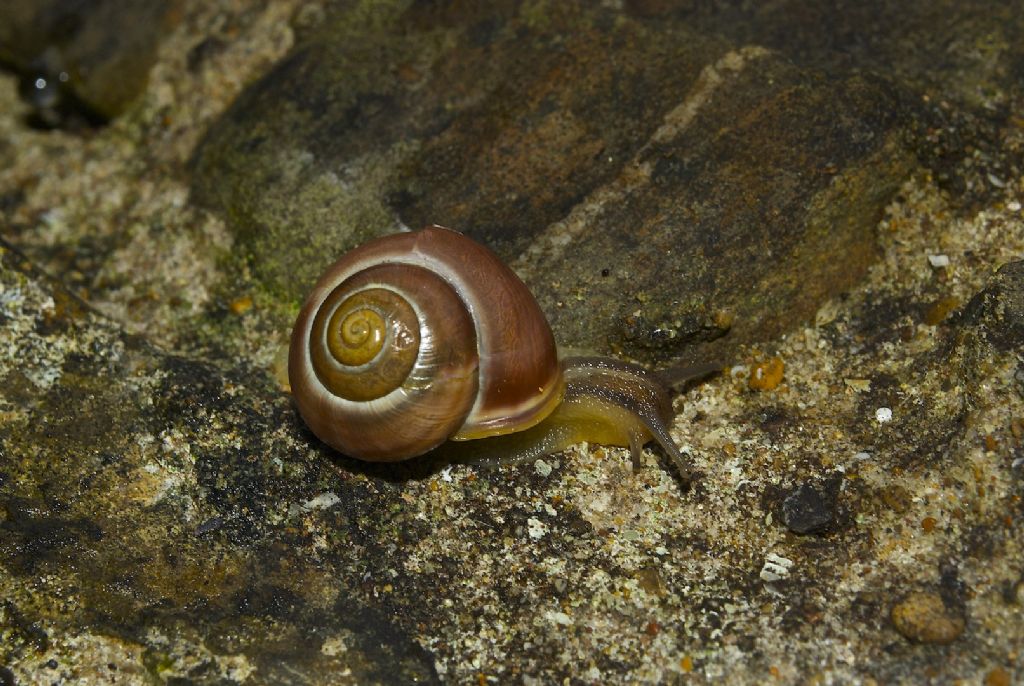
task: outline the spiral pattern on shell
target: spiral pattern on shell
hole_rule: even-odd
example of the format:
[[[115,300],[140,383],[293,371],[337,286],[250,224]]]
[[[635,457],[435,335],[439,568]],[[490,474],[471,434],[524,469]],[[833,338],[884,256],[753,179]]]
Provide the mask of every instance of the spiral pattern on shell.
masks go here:
[[[302,308],[293,331],[289,357],[289,380],[301,416],[320,439],[349,456],[372,461],[402,460],[422,454],[447,439],[479,438],[529,428],[547,416],[560,400],[563,386],[552,333],[537,303],[519,278],[489,250],[456,232],[437,226],[373,240],[346,254],[323,275]]]

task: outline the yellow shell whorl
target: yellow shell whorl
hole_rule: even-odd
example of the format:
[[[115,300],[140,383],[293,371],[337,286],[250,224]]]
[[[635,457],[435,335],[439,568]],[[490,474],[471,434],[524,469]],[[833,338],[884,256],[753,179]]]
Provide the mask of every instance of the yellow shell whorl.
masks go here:
[[[368,363],[376,357],[384,346],[387,336],[387,324],[377,311],[367,308],[353,309],[347,300],[330,319],[326,330],[328,348],[335,359],[345,366],[358,366]]]
[[[370,288],[350,294],[350,284],[344,282],[328,296],[314,318],[310,340],[310,355],[315,372],[326,388],[339,397],[355,401],[363,401],[383,397],[403,384],[416,361],[420,342],[420,325],[415,311],[401,294],[382,288]]]

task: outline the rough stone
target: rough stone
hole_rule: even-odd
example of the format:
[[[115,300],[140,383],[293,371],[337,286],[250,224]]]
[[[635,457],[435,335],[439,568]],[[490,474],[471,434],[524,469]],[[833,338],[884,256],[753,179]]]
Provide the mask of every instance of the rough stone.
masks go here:
[[[244,387],[245,370],[221,374],[205,364],[165,354],[139,338],[125,335],[61,288],[25,266],[19,255],[0,245],[0,317],[4,322],[4,355],[0,365],[0,492],[1,626],[6,627],[0,662],[12,665],[50,651],[75,666],[75,650],[60,639],[88,625],[88,635],[125,655],[144,651],[145,673],[165,679],[217,668],[219,654],[233,654],[238,676],[254,671],[269,681],[298,678],[311,683],[343,666],[355,682],[437,682],[434,666],[422,649],[380,609],[358,597],[368,559],[350,518],[335,509],[297,506],[332,488],[351,506],[377,488],[330,486],[331,462],[306,464],[308,445],[287,401],[265,390]],[[333,521],[332,552],[311,567],[291,547],[305,537],[303,522],[313,518]],[[72,587],[20,593],[11,584],[63,573]],[[76,679],[105,680],[106,662],[74,668]],[[288,643],[267,629],[276,624],[305,639]],[[281,426],[294,438],[271,438],[260,427]],[[357,516],[385,520],[389,515],[364,512]],[[187,607],[198,613],[187,620],[177,614]],[[347,593],[324,590],[336,584],[348,585]]]
[[[476,23],[403,15],[368,31],[346,15],[320,29],[242,96],[206,138],[196,157],[195,197],[225,214],[249,267],[264,288],[287,302],[296,302],[324,268],[346,249],[373,235],[435,223],[459,229],[496,250],[525,278],[548,313],[560,345],[597,352],[618,351],[650,361],[698,356],[694,346],[711,341],[719,357],[743,342],[767,339],[812,316],[822,301],[854,285],[875,257],[872,229],[911,161],[903,142],[905,104],[885,80],[856,74],[829,79],[754,46],[738,47],[692,31],[685,23],[663,22],[656,26],[565,2],[538,22],[523,16],[494,19],[483,36]]]
[[[799,486],[784,499],[782,506],[783,520],[788,529],[795,533],[802,534],[817,532],[826,528],[833,522],[835,515],[835,499],[814,484],[804,483]]]
[[[1002,350],[1019,350],[1024,348],[1024,261],[1016,261],[1001,266],[991,280],[988,286],[971,300],[964,309],[963,315],[966,320],[980,327],[986,340],[992,345]]]
[[[149,71],[155,61],[161,35],[172,26],[179,12],[180,2],[157,0],[102,0],[87,2],[68,2],[61,0],[30,1],[10,0],[0,5],[0,60],[22,73],[24,95],[33,104],[35,121],[44,126],[60,126],[76,116],[91,120],[110,118],[120,113],[143,92]]]
[[[0,682],[399,683],[983,683],[997,667],[1012,678],[1023,672],[1021,419],[1024,416],[1024,376],[1017,348],[997,336],[1010,319],[1012,281],[991,276],[1024,253],[1019,17],[1002,3],[602,3],[593,37],[658,36],[658,26],[723,48],[696,68],[707,75],[731,52],[750,58],[754,71],[726,71],[716,95],[694,117],[724,116],[707,145],[725,154],[731,133],[772,110],[773,83],[749,83],[755,72],[796,78],[797,96],[837,94],[861,83],[908,103],[912,146],[925,165],[902,179],[866,241],[878,257],[855,283],[820,306],[808,322],[736,352],[728,372],[694,385],[677,402],[672,434],[702,474],[683,490],[657,452],[645,452],[638,469],[625,451],[590,444],[529,464],[489,469],[430,461],[368,466],[331,453],[302,426],[269,372],[295,305],[248,267],[263,229],[288,226],[290,213],[245,233],[232,213],[209,212],[188,202],[196,172],[186,160],[236,95],[345,21],[356,59],[337,67],[375,75],[392,54],[421,54],[434,41],[436,61],[398,61],[400,83],[422,84],[409,98],[449,92],[450,128],[421,132],[413,127],[408,145],[384,156],[372,123],[387,117],[390,100],[363,96],[351,111],[363,138],[339,132],[337,144],[363,147],[363,169],[398,170],[394,178],[334,171],[338,184],[362,183],[382,225],[429,212],[430,183],[392,191],[445,151],[428,146],[445,133],[470,146],[468,112],[530,114],[533,101],[487,95],[486,55],[504,63],[508,90],[538,94],[545,81],[514,62],[502,43],[514,26],[531,56],[565,43],[564,72],[591,86],[610,75],[645,75],[642,62],[625,59],[631,50],[652,56],[653,45],[610,45],[619,66],[588,62],[596,82],[566,56],[588,56],[567,28],[580,14],[570,3],[271,3],[183,0],[180,21],[164,36],[143,95],[123,115],[85,134],[27,128],[15,76],[0,74],[0,233],[16,246],[0,260]],[[946,646],[904,640],[889,619],[899,599],[885,590],[933,589],[949,617],[966,619],[962,633]],[[780,523],[781,504],[792,485],[835,483],[839,515],[823,536],[796,536]],[[667,107],[685,101],[694,71],[682,60],[679,90],[637,107],[636,126],[615,138],[626,149],[643,147],[645,126],[658,130]],[[766,143],[779,185],[744,197],[744,188],[718,197],[725,207],[777,206],[797,171],[808,169]],[[458,170],[440,170],[437,198],[453,210],[487,214]],[[578,131],[585,143],[592,129],[537,127],[552,111],[495,125],[503,140],[530,141],[525,132]],[[305,187],[286,174],[215,193],[281,196]],[[749,377],[764,360],[784,359],[785,378],[767,392],[751,391]],[[295,90],[297,106],[356,104],[342,91]],[[315,189],[285,208],[321,208],[320,222],[346,221]],[[567,87],[554,123],[586,122]],[[734,110],[742,81],[764,108]],[[695,18],[730,15],[750,24],[718,29]],[[519,262],[531,279],[545,278],[544,255]],[[744,321],[721,312],[709,322],[733,335]],[[641,350],[643,321],[630,322],[627,350]],[[791,51],[772,31],[791,25],[800,37]],[[322,130],[310,147],[314,163],[333,139]],[[377,52],[374,41],[401,25],[398,41]],[[933,303],[976,303],[928,316]],[[273,107],[255,130],[277,131]],[[296,70],[333,71],[332,62],[314,62]],[[481,70],[480,90],[459,68]],[[716,174],[715,155],[691,141]],[[593,273],[621,279],[613,267],[594,265]],[[843,116],[842,104],[826,103],[822,114]],[[435,65],[447,65],[451,79],[435,81]],[[778,279],[808,283],[814,275],[784,274]],[[679,162],[680,150],[664,146],[667,159]],[[258,88],[238,101],[259,104]]]
[[[1021,83],[1019,76],[1024,57],[1020,6],[1015,0],[998,0],[994,2],[904,2],[900,0],[877,0],[852,6],[845,3],[795,0],[777,3],[711,2],[706,3],[638,0],[627,2],[627,10],[649,22],[682,21],[700,33],[726,37],[736,43],[766,46],[797,64],[839,74],[851,69],[890,75],[925,105],[917,127],[919,159],[930,168],[940,186],[960,196],[962,206],[975,210],[1000,198],[1000,179],[1015,177],[1014,164],[1001,154],[1002,128],[1013,121],[1014,102],[1019,102]],[[969,162],[958,152],[969,139],[974,150]],[[975,183],[976,173],[996,179],[997,183]]]

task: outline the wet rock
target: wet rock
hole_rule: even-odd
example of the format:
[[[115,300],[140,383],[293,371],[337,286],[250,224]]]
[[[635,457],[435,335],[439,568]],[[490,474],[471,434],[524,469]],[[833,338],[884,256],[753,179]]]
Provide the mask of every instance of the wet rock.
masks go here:
[[[623,350],[650,360],[666,360],[729,333],[729,345],[770,337],[811,316],[822,300],[855,284],[875,257],[873,226],[910,162],[900,138],[905,110],[897,93],[882,79],[799,70],[773,53],[695,33],[685,22],[662,22],[656,27],[603,10],[560,3],[538,22],[515,13],[493,17],[482,34],[479,24],[431,14],[398,15],[367,30],[345,14],[312,36],[241,98],[205,139],[196,156],[195,198],[222,211],[245,250],[239,251],[265,288],[286,302],[297,302],[326,265],[350,246],[398,226],[441,223],[463,231],[495,249],[523,276],[540,300],[562,345],[598,351]]]
[[[287,3],[190,3],[174,50],[160,50],[161,91],[181,95],[158,112],[141,107],[131,120],[81,138],[28,130],[8,113],[18,108],[13,78],[0,74],[0,106],[0,206],[17,240],[62,254],[47,270],[88,289],[88,298],[150,298],[151,270],[170,261],[168,292],[227,282],[212,310],[201,297],[180,320],[161,308],[111,313],[158,327],[129,337],[39,276],[23,259],[3,261],[0,280],[0,636],[0,683],[71,679],[98,683],[140,672],[170,681],[405,682],[673,683],[691,671],[698,680],[865,683],[983,682],[1024,640],[1020,604],[1019,419],[1024,417],[1023,373],[1014,347],[1002,351],[981,335],[1000,321],[989,313],[967,324],[955,312],[929,328],[921,325],[921,306],[952,294],[965,301],[1024,238],[1020,212],[1020,102],[999,84],[1016,80],[1019,43],[1002,41],[1014,22],[949,24],[963,5],[932,5],[936,24],[908,35],[903,20],[876,26],[872,10],[891,20],[895,6],[786,3],[763,5],[810,37],[822,36],[820,52],[771,54],[671,13],[679,8],[762,11],[759,3],[602,2],[605,21],[587,35],[657,37],[660,30],[724,47],[701,65],[721,66],[717,89],[687,126],[711,138],[684,140],[722,184],[714,152],[701,149],[770,111],[781,121],[808,121],[808,106],[789,120],[773,100],[854,85],[848,62],[825,59],[830,40],[858,60],[869,57],[885,36],[904,53],[882,50],[862,81],[901,100],[908,59],[933,36],[942,49],[919,106],[948,112],[949,124],[931,132],[927,152],[972,168],[971,188],[1001,195],[977,214],[935,174],[910,174],[875,234],[882,254],[862,284],[829,301],[813,327],[797,327],[742,356],[746,367],[775,354],[786,361],[786,381],[768,393],[748,393],[743,379],[713,378],[680,398],[673,433],[703,474],[685,493],[651,463],[633,472],[626,452],[580,446],[553,459],[546,477],[530,464],[490,471],[473,467],[367,466],[329,453],[303,428],[286,399],[258,376],[282,322],[270,322],[267,272],[254,288],[233,280],[266,227],[234,225],[234,261],[194,272],[182,266],[209,258],[210,232],[189,233],[205,221],[220,238],[221,221],[185,203],[186,170],[176,166],[200,134],[195,126],[222,106],[215,94],[262,73],[290,40]],[[469,57],[468,43],[482,54],[464,64],[482,79],[459,78],[457,60],[399,60],[392,74],[428,107],[425,133],[401,113],[409,99],[373,97],[372,81],[352,92],[296,88],[293,100],[272,99],[236,140],[261,148],[249,130],[293,141],[334,102],[351,104],[351,131],[321,134],[270,171],[314,169],[306,179],[254,168],[251,187],[211,174],[207,194],[250,203],[307,192],[269,217],[283,254],[305,249],[302,221],[383,225],[431,213],[422,162],[445,158],[430,142],[453,126],[452,143],[469,146],[464,112],[483,112],[488,130],[527,146],[491,99],[560,154],[573,158],[550,132],[579,130],[582,143],[594,140],[580,107],[562,124],[501,90],[505,73],[510,91],[543,92],[509,56],[507,29],[522,35],[528,57],[563,43],[570,58],[587,52],[571,42],[571,3],[303,3],[303,46],[317,39],[320,7],[385,8],[401,28],[380,52],[372,39],[391,19],[343,34],[337,50],[361,56],[337,68],[357,80],[364,64],[402,51]],[[896,600],[885,588],[934,588],[954,618],[970,605],[971,630],[937,652],[880,629]],[[839,523],[853,509],[856,525],[827,527],[830,536],[795,538],[781,523],[782,483],[811,483],[839,468],[844,472]],[[682,45],[665,47],[682,65],[673,85],[632,101],[638,130],[652,140],[670,110],[699,90]],[[607,92],[643,72],[614,41],[602,43],[614,64],[560,62],[568,75]],[[445,210],[487,218],[484,199],[457,170],[440,170]],[[957,98],[978,82],[947,78],[971,63],[985,79],[975,94],[996,106],[984,114],[1005,137],[984,138]],[[643,295],[621,329],[626,352],[664,336],[645,311]],[[807,170],[799,156],[772,170],[779,185],[738,183],[768,195],[742,201],[774,208],[773,188],[800,205],[788,168]],[[743,317],[711,307],[679,325],[708,337],[743,326]],[[366,175],[315,164],[334,143],[350,146]],[[507,254],[534,284],[577,277],[536,267],[546,256]],[[396,143],[374,167],[378,123],[397,101]],[[371,204],[332,205],[323,189],[360,185]],[[238,355],[212,346],[196,357],[188,339],[205,326]],[[544,201],[522,209],[533,221],[561,190],[523,182]],[[612,162],[612,172],[574,188],[590,198],[627,169]],[[763,83],[718,61],[731,52],[767,75]],[[736,103],[741,79],[759,107],[716,108],[716,98]],[[807,78],[808,89],[770,90],[781,72]],[[747,157],[786,158],[750,133]],[[300,111],[292,131],[272,129],[275,113]],[[658,228],[638,206],[638,246]],[[504,188],[482,165],[452,154],[476,170],[489,189]],[[613,266],[593,265],[595,279],[625,279]],[[303,77],[337,66],[325,59],[296,70]],[[847,131],[841,102],[821,108]],[[632,140],[631,118],[607,119],[625,131],[614,140]],[[116,280],[82,278],[115,263]],[[951,263],[940,271],[926,261],[939,248]],[[663,147],[677,168],[684,156],[670,141]],[[340,209],[377,210],[356,222]],[[878,407],[892,408],[891,422],[876,421]],[[445,63],[452,79],[437,79],[433,66]],[[636,47],[652,65],[653,41]],[[924,2],[895,17],[914,21]],[[667,180],[666,192],[685,193],[682,182]],[[488,73],[487,54],[507,63]],[[595,203],[596,221],[615,209]],[[741,171],[757,166],[725,155]],[[494,157],[516,160],[514,145]],[[576,102],[554,87],[559,104]]]
[[[834,496],[821,487],[810,483],[803,483],[786,497],[782,504],[783,522],[789,530],[799,534],[805,534],[818,532],[828,527],[834,520],[836,506]]]
[[[934,3],[908,3],[897,0],[873,0],[853,7],[842,3],[795,0],[780,4],[738,3],[684,3],[631,0],[626,8],[649,20],[673,17],[687,21],[704,31],[721,33],[739,42],[763,44],[799,62],[842,68],[854,64],[864,67],[896,72],[907,81],[922,89],[941,89],[973,103],[1015,85],[1013,74],[1000,69],[1000,61],[979,59],[979,53],[950,55],[949,45],[961,40],[985,48],[989,58],[1007,51],[1019,53],[1019,47],[1012,44],[1019,7],[1011,0]]]
[[[1024,260],[1003,265],[991,279],[985,289],[973,297],[965,307],[963,317],[965,323],[978,326],[989,343],[997,349],[1005,351],[1024,348]]]
[[[874,0],[853,6],[843,3],[796,0],[780,3],[683,3],[640,0],[626,5],[648,21],[682,20],[702,32],[725,36],[736,43],[767,46],[797,63],[836,73],[852,68],[887,74],[918,96],[925,105],[926,113],[917,129],[919,158],[931,169],[940,184],[959,195],[983,201],[999,198],[1000,188],[986,180],[1014,178],[1014,167],[1001,152],[1015,147],[1004,129],[1011,103],[1024,95],[1016,66],[1020,64],[1019,5],[1013,0],[930,3]],[[963,157],[958,152],[968,139],[976,150],[970,163],[962,165]]]
[[[14,67],[22,76],[23,94],[34,108],[37,124],[48,127],[61,126],[70,118],[78,117],[93,122],[116,116],[142,91],[150,68],[154,62],[161,35],[173,24],[179,1],[143,0],[100,0],[85,2],[11,0],[0,5],[0,61]]]
[[[892,608],[891,619],[896,630],[907,639],[921,643],[947,644],[953,642],[963,633],[966,623],[964,617],[947,607],[940,595],[930,592],[913,592],[906,596]]]
[[[333,477],[330,460],[307,461],[311,445],[285,398],[247,385],[252,370],[226,371],[164,353],[137,337],[127,336],[0,245],[0,468],[0,581],[6,598],[0,603],[0,633],[12,640],[0,642],[0,663],[19,666],[22,676],[36,654],[73,662],[84,671],[79,655],[116,634],[120,668],[142,668],[141,660],[161,664],[160,672],[183,675],[196,665],[188,655],[206,654],[204,670],[216,667],[210,655],[231,654],[271,682],[336,683],[322,676],[345,669],[357,681],[371,683],[438,683],[430,656],[362,590],[371,548],[391,534],[371,534],[368,542],[351,543],[395,514],[391,497],[380,500],[388,515],[377,516],[357,502],[378,489]],[[333,549],[312,566],[302,522],[329,522]],[[46,576],[76,590],[59,601],[29,592],[33,579]],[[357,526],[335,504],[359,510],[367,520]],[[149,643],[151,631],[174,635],[172,643]],[[87,648],[64,642],[70,633],[84,638]],[[98,682],[102,677],[85,670],[81,678]],[[261,427],[285,432],[273,439]],[[113,657],[96,665],[102,672]]]

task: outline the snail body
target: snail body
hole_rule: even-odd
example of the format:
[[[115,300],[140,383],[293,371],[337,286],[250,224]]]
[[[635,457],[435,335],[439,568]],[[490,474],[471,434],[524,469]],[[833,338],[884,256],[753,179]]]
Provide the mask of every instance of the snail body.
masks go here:
[[[655,438],[684,472],[684,460],[667,433],[672,408],[667,391],[654,374],[638,366],[605,358],[570,358],[559,362],[553,335],[541,309],[523,282],[487,248],[450,229],[433,226],[418,231],[391,235],[369,241],[345,254],[319,280],[303,306],[293,329],[289,353],[289,380],[299,413],[317,437],[346,455],[369,461],[398,461],[422,455],[449,440],[457,442],[488,438],[480,453],[500,459],[525,459],[559,451],[579,441],[630,446],[636,459],[643,443]]]

